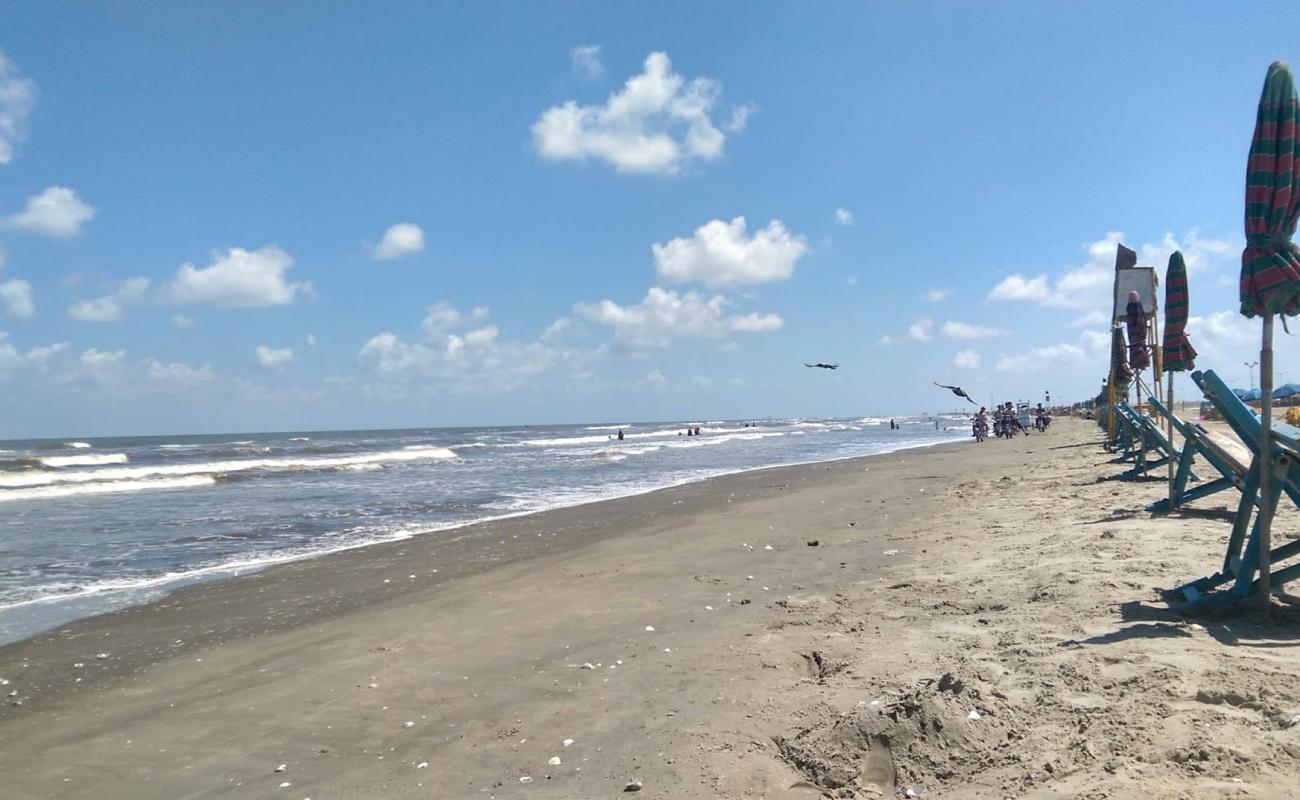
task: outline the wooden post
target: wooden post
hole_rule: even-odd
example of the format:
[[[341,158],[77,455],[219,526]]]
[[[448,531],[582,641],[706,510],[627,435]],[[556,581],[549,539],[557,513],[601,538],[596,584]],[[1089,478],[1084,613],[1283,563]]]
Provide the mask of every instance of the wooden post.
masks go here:
[[[1168,372],[1168,386],[1166,394],[1166,408],[1169,412],[1166,417],[1166,422],[1170,451],[1170,460],[1168,465],[1169,491],[1169,508],[1172,512],[1174,506],[1175,484],[1175,471],[1173,453],[1174,429],[1172,417],[1175,412],[1174,399],[1174,373]],[[1183,445],[1185,449],[1189,447],[1189,442],[1184,441]]]
[[[1260,359],[1261,381],[1261,421],[1259,451],[1260,468],[1260,490],[1258,558],[1260,593],[1259,603],[1264,619],[1268,619],[1270,611],[1271,581],[1271,526],[1274,510],[1272,498],[1273,466],[1271,458],[1271,448],[1272,410],[1271,395],[1273,388],[1273,314],[1264,314]]]

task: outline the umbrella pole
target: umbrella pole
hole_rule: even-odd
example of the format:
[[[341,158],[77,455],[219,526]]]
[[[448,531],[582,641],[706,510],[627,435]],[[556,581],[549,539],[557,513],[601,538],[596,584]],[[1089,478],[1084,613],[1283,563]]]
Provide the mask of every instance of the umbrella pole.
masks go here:
[[[1271,455],[1273,367],[1273,314],[1264,314],[1260,359],[1261,381],[1261,420],[1259,456],[1261,466],[1260,477],[1260,506],[1258,524],[1258,558],[1260,594],[1259,603],[1264,619],[1269,617],[1271,588],[1271,524],[1274,510],[1272,500],[1273,465]]]
[[[1166,395],[1167,410],[1166,423],[1169,446],[1168,478],[1169,506],[1172,511],[1174,505],[1175,483],[1175,471],[1173,454],[1174,442],[1174,432],[1172,417],[1175,412],[1174,399],[1174,373],[1169,371],[1167,379],[1168,383]],[[1184,442],[1184,448],[1188,446],[1188,442]]]
[[[1145,475],[1145,458],[1146,434],[1143,432],[1139,432],[1138,450],[1135,460],[1135,475]],[[1135,376],[1134,382],[1136,390],[1136,408],[1139,415],[1141,414],[1142,399],[1142,382],[1140,376],[1140,371],[1138,371]]]

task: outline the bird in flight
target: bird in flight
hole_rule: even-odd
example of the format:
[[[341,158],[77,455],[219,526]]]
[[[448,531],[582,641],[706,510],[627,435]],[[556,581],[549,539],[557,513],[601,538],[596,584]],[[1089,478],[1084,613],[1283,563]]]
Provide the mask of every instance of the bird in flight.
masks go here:
[[[938,384],[936,381],[935,383],[936,386],[947,389],[953,392],[953,394],[959,397],[963,397],[976,406],[977,404],[961,387]]]
[[[805,363],[805,367],[812,368],[820,368],[832,370],[838,369],[839,364],[829,364],[821,363],[811,364]]]

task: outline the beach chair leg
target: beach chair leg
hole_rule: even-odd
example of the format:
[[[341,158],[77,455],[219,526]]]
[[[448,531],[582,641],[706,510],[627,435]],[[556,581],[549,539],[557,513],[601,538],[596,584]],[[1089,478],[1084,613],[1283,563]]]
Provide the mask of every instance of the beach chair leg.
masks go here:
[[[1252,463],[1241,494],[1223,565],[1223,574],[1235,574],[1235,567],[1240,560],[1242,547],[1245,541],[1246,533],[1250,526],[1254,510],[1258,501],[1259,487],[1258,464]]]
[[[1265,502],[1261,497],[1261,503],[1255,517],[1255,522],[1251,529],[1251,535],[1244,554],[1234,570],[1236,578],[1234,585],[1229,594],[1234,597],[1246,597],[1252,595],[1256,588],[1256,578],[1259,568],[1260,538],[1259,533],[1266,514],[1270,519],[1275,512],[1285,478],[1285,474],[1277,476],[1270,488],[1269,496]],[[1277,551],[1271,550],[1270,555]]]

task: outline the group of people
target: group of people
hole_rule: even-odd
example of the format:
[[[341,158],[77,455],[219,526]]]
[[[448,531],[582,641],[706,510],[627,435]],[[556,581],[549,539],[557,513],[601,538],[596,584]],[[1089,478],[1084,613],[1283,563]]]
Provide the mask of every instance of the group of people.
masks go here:
[[[997,406],[990,416],[985,406],[981,407],[972,420],[972,435],[978,441],[982,441],[988,437],[991,422],[993,435],[1000,438],[1011,438],[1019,433],[1029,434],[1029,429],[1022,420],[1014,402],[1008,401]],[[1051,419],[1049,412],[1040,402],[1031,414],[1026,414],[1031,418],[1034,429],[1041,433],[1046,431]]]

